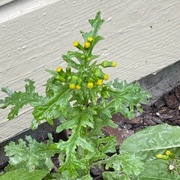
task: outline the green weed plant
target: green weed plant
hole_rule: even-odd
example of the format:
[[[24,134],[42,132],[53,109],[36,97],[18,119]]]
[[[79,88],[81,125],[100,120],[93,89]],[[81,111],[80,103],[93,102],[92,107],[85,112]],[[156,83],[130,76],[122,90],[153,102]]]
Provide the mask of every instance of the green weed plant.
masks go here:
[[[28,135],[25,140],[19,139],[18,144],[11,142],[5,148],[6,154],[9,158],[9,164],[4,171],[7,172],[0,177],[1,180],[17,179],[21,178],[35,180],[41,179],[82,180],[92,180],[90,172],[92,168],[97,167],[101,169],[103,178],[108,180],[129,179],[147,178],[145,169],[145,165],[149,168],[148,164],[153,158],[157,161],[156,154],[162,153],[167,146],[162,146],[162,141],[158,149],[157,144],[152,142],[158,141],[158,134],[155,140],[150,132],[154,132],[153,128],[149,130],[143,131],[136,135],[126,139],[122,145],[119,153],[117,153],[117,139],[113,136],[105,136],[102,130],[103,127],[108,126],[114,128],[119,127],[112,120],[112,115],[118,112],[130,119],[134,117],[136,111],[142,112],[141,104],[146,103],[149,96],[148,92],[142,91],[138,83],[129,84],[118,79],[109,82],[109,75],[102,71],[107,68],[114,68],[118,65],[116,61],[105,60],[101,62],[97,61],[100,55],[95,55],[93,51],[98,42],[104,39],[98,33],[104,21],[101,17],[101,13],[99,11],[94,18],[89,20],[92,30],[88,32],[81,32],[83,38],[83,42],[76,41],[73,43],[75,50],[69,52],[61,57],[67,64],[66,68],[59,67],[55,70],[47,70],[51,75],[46,84],[45,97],[35,91],[35,81],[26,78],[25,91],[12,91],[8,88],[2,88],[2,91],[7,94],[6,98],[0,101],[2,109],[12,106],[8,116],[9,121],[14,119],[25,105],[29,105],[33,107],[33,112],[32,129],[36,129],[42,122],[47,121],[51,126],[57,118],[60,122],[56,129],[57,133],[67,130],[71,133],[67,141],[60,139],[59,142],[54,142],[52,137],[49,133],[49,139],[45,142],[38,142]],[[54,166],[52,159],[53,155],[58,155],[60,166],[56,172],[52,170]],[[171,136],[172,144],[167,148],[177,148],[179,143],[175,137]],[[171,128],[167,125],[165,133],[173,132]],[[147,147],[146,144],[150,137],[151,140]],[[178,133],[179,129],[172,129]],[[159,131],[160,127],[155,132]]]

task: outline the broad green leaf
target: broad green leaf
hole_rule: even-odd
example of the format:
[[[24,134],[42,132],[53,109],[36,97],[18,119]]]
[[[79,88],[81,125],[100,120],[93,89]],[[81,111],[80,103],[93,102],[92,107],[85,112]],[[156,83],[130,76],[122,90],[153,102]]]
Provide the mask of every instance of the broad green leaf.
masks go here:
[[[42,180],[49,172],[45,170],[35,170],[32,172],[28,172],[30,171],[22,169],[18,169],[16,170],[10,171],[1,176],[0,175],[0,180],[19,180],[17,179],[22,180]]]
[[[146,162],[144,166],[144,171],[138,176],[138,180],[179,180],[180,178],[180,171],[179,172],[175,170],[170,171],[168,166],[169,162],[167,160],[159,159],[154,159],[156,160],[148,161]]]
[[[155,159],[157,154],[166,152],[165,151],[165,150],[173,148],[180,148],[180,138],[179,140],[180,134],[180,127],[175,126],[171,126],[167,124],[163,124],[155,126],[149,127],[141,131],[140,131],[129,137],[122,143],[121,148],[120,147],[121,152],[126,152],[130,153],[135,154],[138,156],[140,156],[145,159]]]

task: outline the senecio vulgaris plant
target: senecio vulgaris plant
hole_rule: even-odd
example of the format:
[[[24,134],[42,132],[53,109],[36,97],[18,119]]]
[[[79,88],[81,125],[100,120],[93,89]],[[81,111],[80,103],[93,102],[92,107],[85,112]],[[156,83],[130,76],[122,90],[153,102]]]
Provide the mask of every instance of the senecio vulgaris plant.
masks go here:
[[[112,115],[119,112],[130,119],[134,117],[134,109],[142,113],[141,103],[146,103],[149,96],[146,92],[142,91],[138,83],[130,84],[121,81],[117,79],[109,82],[109,75],[103,72],[103,68],[113,68],[117,66],[117,62],[105,60],[101,62],[97,61],[99,55],[93,54],[94,47],[104,38],[98,34],[100,28],[104,21],[101,17],[101,13],[97,12],[95,19],[90,19],[89,22],[92,28],[91,32],[81,32],[84,42],[75,41],[73,44],[77,50],[68,52],[61,57],[67,64],[66,68],[59,67],[55,70],[47,70],[51,75],[46,84],[45,96],[38,94],[35,90],[35,82],[29,79],[26,79],[25,92],[14,92],[5,87],[1,90],[8,95],[4,100],[1,100],[1,108],[12,107],[8,115],[8,119],[12,120],[18,115],[19,111],[23,106],[28,104],[33,107],[33,113],[32,128],[35,130],[42,121],[47,121],[51,126],[56,118],[60,121],[60,125],[56,129],[57,134],[68,129],[71,133],[67,141],[61,140],[54,142],[50,134],[47,142],[38,142],[29,136],[24,140],[20,139],[18,144],[12,142],[4,148],[8,157],[9,155],[9,165],[6,169],[12,177],[26,176],[32,179],[75,179],[88,180],[92,179],[90,173],[90,169],[94,167],[104,168],[103,179],[131,179],[137,177],[143,170],[143,163],[140,158],[129,151],[119,154],[116,149],[117,143],[115,136],[105,136],[101,129],[106,126],[117,128],[117,126],[112,120]],[[56,172],[52,172],[54,165],[51,158],[57,153],[60,164],[60,166]],[[109,153],[114,155],[108,156]]]

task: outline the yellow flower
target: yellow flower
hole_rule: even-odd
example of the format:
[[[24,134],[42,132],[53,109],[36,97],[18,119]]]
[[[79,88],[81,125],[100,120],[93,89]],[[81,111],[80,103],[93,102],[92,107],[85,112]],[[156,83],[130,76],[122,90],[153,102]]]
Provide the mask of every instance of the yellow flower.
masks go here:
[[[81,86],[80,85],[76,85],[76,87],[75,88],[79,90],[80,88],[81,90]]]
[[[101,86],[103,84],[103,80],[102,79],[98,79],[97,84],[97,85]]]
[[[87,89],[92,89],[94,85],[92,82],[88,82],[87,87],[89,88]]]
[[[164,156],[162,154],[158,154],[155,156],[159,159],[160,159]]]
[[[89,42],[85,42],[84,45],[85,48],[89,48],[90,47],[90,43]]]
[[[70,89],[75,89],[76,88],[75,84],[70,83],[69,86]]]
[[[109,75],[107,74],[104,75],[104,80],[108,80],[109,79]]]
[[[77,47],[79,44],[79,42],[78,41],[74,41],[73,44],[73,46]]]
[[[117,62],[115,61],[113,62],[112,63],[112,67],[116,67],[117,66]]]
[[[61,72],[62,68],[63,67],[57,67],[56,70],[56,72]]]
[[[166,154],[167,156],[172,155],[172,154],[170,150],[166,150]]]
[[[92,37],[88,37],[87,41],[88,39],[88,42],[92,42],[93,40],[93,38]]]

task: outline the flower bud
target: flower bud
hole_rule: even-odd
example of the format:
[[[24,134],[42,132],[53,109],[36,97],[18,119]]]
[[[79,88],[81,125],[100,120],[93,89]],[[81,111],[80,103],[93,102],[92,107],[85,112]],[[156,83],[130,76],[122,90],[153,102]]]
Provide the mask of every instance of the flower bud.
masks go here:
[[[71,83],[76,85],[78,81],[79,77],[78,79],[78,76],[74,75],[71,77]]]
[[[79,77],[78,80],[77,84],[80,85],[81,85],[82,81],[81,77],[80,79]]]
[[[79,43],[78,41],[74,41],[73,44],[73,46],[78,47]]]
[[[110,98],[109,92],[104,90],[101,92],[101,96],[104,98],[108,98],[106,99]]]
[[[102,79],[98,79],[97,84],[99,86],[103,85],[103,80]]]
[[[166,155],[168,156],[172,154],[170,150],[166,150]]]
[[[89,77],[88,82],[94,82],[94,79],[92,78],[90,78]]]
[[[166,150],[165,154],[171,158],[174,158],[175,156],[176,155],[169,150]]]
[[[73,46],[77,47],[79,50],[84,50],[83,46],[77,41],[74,41],[73,44]]]
[[[72,83],[70,83],[69,86],[70,89],[75,89],[76,87],[76,85]]]
[[[75,88],[79,90],[81,89],[81,86],[80,85],[76,85],[76,87]]]
[[[117,65],[118,64],[114,61],[115,62],[109,61],[103,61],[101,64],[101,66],[105,68],[108,67],[116,67]]]
[[[85,42],[84,45],[85,48],[89,48],[90,47],[90,43],[89,42]]]
[[[59,75],[54,78],[63,82],[67,81],[66,80],[65,77],[64,77],[60,75]]]
[[[70,67],[66,67],[66,74],[67,76],[71,76],[71,68]]]
[[[113,62],[112,63],[112,67],[116,67],[117,66],[117,62],[115,61]]]
[[[91,82],[87,82],[89,83],[87,85],[88,89],[92,89],[94,86],[95,85]]]
[[[88,39],[88,42],[92,42],[93,40],[93,38],[92,37],[88,37],[87,41]]]
[[[104,74],[104,80],[108,80],[109,79],[109,75],[108,74]]]
[[[62,68],[63,67],[57,67],[56,69],[56,73],[57,71],[58,73],[61,72]]]
[[[160,154],[158,154],[155,156],[159,159],[163,159],[165,160],[169,159],[169,156]]]
[[[83,59],[85,59],[85,55],[81,55],[81,59],[85,60]]]
[[[100,68],[96,68],[94,71],[94,74],[96,78],[102,78],[103,79],[104,78],[104,74]]]

